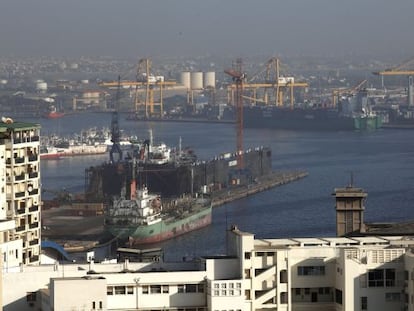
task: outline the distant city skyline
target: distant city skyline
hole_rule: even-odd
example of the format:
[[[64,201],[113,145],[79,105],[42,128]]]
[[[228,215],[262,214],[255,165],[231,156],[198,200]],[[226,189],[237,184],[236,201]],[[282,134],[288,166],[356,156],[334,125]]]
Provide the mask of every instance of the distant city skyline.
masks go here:
[[[313,56],[370,55],[374,58],[388,56],[405,58],[414,56],[414,41],[410,39],[410,31],[413,27],[414,0],[355,0],[339,1],[317,0],[293,0],[289,1],[267,0],[252,1],[242,0],[207,0],[175,0],[169,1],[131,0],[111,1],[107,0],[71,1],[54,0],[3,0],[0,6],[0,56],[61,56],[68,57],[91,56],[141,57],[219,55],[235,56],[264,55],[293,55]]]

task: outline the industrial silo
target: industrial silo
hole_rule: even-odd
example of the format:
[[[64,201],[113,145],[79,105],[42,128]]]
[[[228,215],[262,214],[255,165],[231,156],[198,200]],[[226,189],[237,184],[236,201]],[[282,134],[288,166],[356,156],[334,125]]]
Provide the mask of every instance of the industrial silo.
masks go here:
[[[192,72],[191,75],[191,88],[192,90],[203,89],[203,73],[201,72]]]
[[[41,92],[46,92],[48,87],[47,84],[47,83],[42,80],[37,80],[36,83],[36,91]]]
[[[215,72],[205,72],[204,75],[204,88],[215,88]]]
[[[190,72],[186,71],[185,72],[181,72],[180,81],[180,82],[185,88],[190,89],[191,85],[190,74]]]

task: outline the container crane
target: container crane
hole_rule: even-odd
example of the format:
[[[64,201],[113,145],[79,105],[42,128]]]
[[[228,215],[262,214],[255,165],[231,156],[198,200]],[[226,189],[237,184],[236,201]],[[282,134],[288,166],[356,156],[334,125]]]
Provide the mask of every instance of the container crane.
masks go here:
[[[120,103],[120,89],[121,85],[120,81],[121,79],[119,75],[118,78],[118,85],[116,94],[115,105],[114,110],[112,114],[111,125],[111,139],[112,145],[110,151],[110,159],[113,164],[115,160],[114,154],[118,153],[118,158],[117,160],[118,162],[122,160],[123,154],[120,145],[120,137],[119,118],[119,114],[118,114]]]
[[[280,60],[277,58],[271,58],[266,64],[264,68],[252,76],[249,80],[243,84],[243,88],[253,90],[253,96],[247,97],[255,104],[259,102],[276,106],[283,106],[283,95],[285,90],[288,90],[290,99],[290,108],[293,109],[294,103],[294,87],[309,87],[306,82],[296,82],[293,77],[285,77],[280,75]],[[236,88],[236,84],[231,84],[228,89],[229,93],[228,98],[229,103],[234,100],[234,92]],[[263,89],[264,93],[263,98],[258,98],[257,95],[259,89]],[[273,90],[273,94],[268,94],[268,90]],[[260,79],[260,82],[253,82]],[[269,98],[273,98],[273,100],[269,100]]]
[[[244,169],[243,148],[243,86],[245,78],[246,78],[245,73],[242,72],[242,62],[240,58],[236,62],[236,68],[228,69],[224,70],[225,73],[229,75],[232,79],[235,85],[236,95],[236,121],[237,143],[237,168],[240,170]]]
[[[134,81],[127,80],[119,82],[122,87],[135,87],[134,104],[135,113],[139,113],[143,105],[143,113],[145,118],[156,116],[162,118],[163,114],[163,92],[165,87],[177,85],[175,81],[167,81],[152,79],[151,74],[151,67],[152,63],[150,59],[145,58],[139,60],[136,72],[136,80]],[[109,82],[101,82],[99,85],[103,87],[113,88],[118,86],[118,82],[114,81]],[[154,103],[154,93],[157,88],[159,91],[159,103]],[[142,102],[139,95],[144,93],[144,99]]]
[[[360,82],[355,86],[351,88],[339,89],[334,89],[332,92],[332,108],[336,108],[338,100],[338,97],[343,94],[354,94],[362,89],[362,88],[367,82],[367,80],[363,80]]]
[[[413,96],[414,90],[414,80],[413,82],[414,71],[413,69],[409,69],[414,66],[414,59],[410,59],[395,67],[394,68],[386,69],[382,71],[373,72],[374,76],[375,75],[381,76],[381,82],[383,90],[384,88],[384,76],[406,76],[408,77],[407,98],[407,102],[410,107],[414,106],[414,100]]]

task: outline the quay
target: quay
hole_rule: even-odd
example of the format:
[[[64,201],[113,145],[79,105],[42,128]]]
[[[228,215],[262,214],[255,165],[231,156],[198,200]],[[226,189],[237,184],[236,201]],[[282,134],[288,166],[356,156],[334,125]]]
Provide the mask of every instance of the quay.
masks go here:
[[[256,182],[251,184],[232,187],[231,188],[219,191],[215,191],[212,196],[212,203],[213,207],[217,207],[230,202],[265,191],[272,188],[292,182],[304,178],[309,174],[305,171],[299,171],[279,172],[277,171],[270,174],[259,177]]]

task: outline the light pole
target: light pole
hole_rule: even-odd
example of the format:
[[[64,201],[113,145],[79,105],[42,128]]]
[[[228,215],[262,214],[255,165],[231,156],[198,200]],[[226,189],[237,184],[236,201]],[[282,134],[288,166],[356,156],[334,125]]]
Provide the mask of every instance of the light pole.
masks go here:
[[[134,278],[134,281],[136,285],[136,290],[135,288],[136,294],[136,310],[138,310],[138,289],[140,278],[138,277],[139,278]]]

